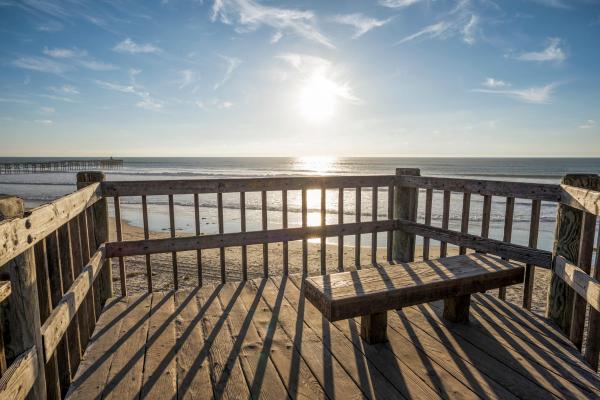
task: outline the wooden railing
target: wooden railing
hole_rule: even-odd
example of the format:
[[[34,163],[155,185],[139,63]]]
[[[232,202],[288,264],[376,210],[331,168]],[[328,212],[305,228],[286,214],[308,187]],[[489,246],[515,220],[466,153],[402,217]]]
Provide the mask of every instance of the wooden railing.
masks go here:
[[[110,258],[117,257],[121,295],[127,295],[127,257],[145,256],[148,290],[153,291],[151,255],[161,253],[172,255],[173,288],[179,287],[178,252],[195,251],[199,285],[203,284],[202,250],[219,249],[220,282],[227,281],[225,248],[239,247],[241,252],[241,279],[249,279],[247,246],[262,245],[262,276],[270,274],[269,244],[282,243],[283,275],[290,272],[289,242],[302,241],[301,273],[309,274],[308,239],[320,239],[319,274],[344,269],[344,244],[347,237],[354,238],[354,269],[361,266],[361,235],[371,234],[371,261],[408,262],[414,260],[416,237],[423,237],[423,259],[432,256],[432,241],[438,241],[440,257],[449,255],[449,246],[457,246],[460,254],[470,251],[488,252],[526,265],[522,305],[530,309],[536,267],[552,270],[554,283],[548,301],[548,316],[560,323],[568,318],[554,315],[559,296],[572,299],[566,333],[593,367],[597,368],[600,339],[600,260],[597,256],[594,274],[590,275],[596,217],[600,208],[600,192],[589,189],[598,182],[593,179],[565,178],[562,185],[549,185],[423,177],[414,169],[399,169],[396,174],[383,176],[268,178],[171,181],[104,182],[102,173],[78,173],[78,191],[52,203],[24,213],[22,201],[16,198],[0,199],[0,245],[0,301],[11,303],[2,328],[11,331],[0,352],[0,398],[59,398],[66,393],[92,333],[104,302],[114,294]],[[558,204],[558,218],[554,252],[536,249],[542,201]],[[121,198],[140,198],[144,240],[123,240]],[[169,238],[150,238],[148,196],[165,196],[169,215]],[[194,217],[194,236],[176,237],[175,197],[179,195],[193,195]],[[518,198],[531,203],[531,213],[528,246],[511,243],[514,209]],[[216,197],[217,233],[202,235],[199,194]],[[240,221],[239,230],[225,233],[223,193],[237,193]],[[505,198],[503,240],[489,238],[492,206],[495,198]],[[246,194],[260,192],[260,230],[248,230]],[[479,235],[470,234],[471,203],[475,196],[482,196],[481,231]],[[269,192],[279,192],[281,225],[274,228],[269,219]],[[461,194],[460,230],[451,230],[449,223],[452,195]],[[317,190],[319,202],[319,225],[309,225],[308,193]],[[296,190],[300,200],[298,227],[290,223],[289,196]],[[336,224],[327,224],[327,192],[333,192],[337,198]],[[326,238],[337,237],[337,266],[327,265]],[[441,227],[432,226],[432,213],[435,197],[441,197]],[[116,240],[109,240],[109,198],[114,212]],[[363,220],[363,195],[370,192],[370,221]],[[349,198],[354,200],[352,221],[345,221]],[[423,219],[418,218],[420,189],[424,192]],[[385,251],[378,248],[377,234],[386,234]],[[584,335],[586,314],[588,319],[588,332]],[[506,291],[500,290],[499,297],[504,298]]]

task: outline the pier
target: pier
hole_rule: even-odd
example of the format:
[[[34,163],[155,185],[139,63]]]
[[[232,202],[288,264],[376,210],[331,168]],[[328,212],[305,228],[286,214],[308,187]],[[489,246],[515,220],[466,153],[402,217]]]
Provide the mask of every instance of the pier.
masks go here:
[[[64,160],[57,160],[33,162],[14,162],[0,163],[0,174],[22,174],[35,173],[58,172],[79,171],[89,169],[111,170],[120,169],[123,165],[123,160],[111,158],[107,159]]]

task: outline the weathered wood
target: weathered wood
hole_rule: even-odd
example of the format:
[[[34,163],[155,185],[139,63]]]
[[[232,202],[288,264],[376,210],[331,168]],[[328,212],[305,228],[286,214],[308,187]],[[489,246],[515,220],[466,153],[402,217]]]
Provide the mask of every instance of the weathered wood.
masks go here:
[[[147,240],[149,239],[149,228],[148,215],[147,202],[147,198],[144,194],[142,197],[142,214],[144,235],[144,239]],[[147,282],[148,293],[153,293],[153,283],[152,270],[151,259],[149,254],[145,255]],[[198,232],[198,220],[196,217],[196,229]],[[198,214],[197,207],[195,207],[195,211],[196,215]],[[197,205],[197,199],[195,196],[195,205]]]
[[[524,269],[522,265],[513,264],[492,256],[480,254],[471,254],[427,261],[407,263],[357,271],[337,273],[325,276],[314,276],[306,279],[305,295],[323,314],[330,322],[363,315],[371,314],[436,300],[466,295],[522,281]]]
[[[582,188],[565,184],[560,184],[563,191],[560,201],[561,203],[597,216],[600,216],[600,188],[593,189],[595,190]]]
[[[372,344],[384,343],[388,341],[387,332],[387,311],[370,314],[361,316],[361,337],[369,344],[374,345]]]
[[[109,241],[109,228],[108,205],[108,199],[104,197],[99,200],[91,207],[94,223],[95,250],[102,244]],[[100,290],[99,297],[99,303],[103,306],[107,299],[113,297],[114,293],[112,283],[112,269],[111,260],[107,259],[104,266],[99,280],[98,281]],[[77,173],[77,188],[81,189],[87,186],[91,183],[99,183],[105,181],[105,176],[103,172],[97,171],[86,171]]]
[[[122,234],[122,230],[120,208],[120,201],[118,196],[115,196],[114,199],[115,223],[116,227],[116,238],[117,242],[123,242]],[[126,267],[122,256],[118,258],[119,264],[120,280],[121,292],[121,296],[127,296],[126,273]]]
[[[481,237],[488,238],[490,225],[491,212],[492,196],[490,195],[484,195],[483,200],[482,218]]]
[[[336,189],[343,187],[387,186],[395,182],[396,178],[394,175],[367,175],[365,176],[327,176],[293,177],[245,178],[178,180],[110,181],[102,183],[102,194],[109,197],[120,196],[162,195],[177,194],[247,192],[293,190],[308,190],[325,188],[330,189]]]
[[[425,214],[424,223],[429,226],[431,225],[432,211],[433,193],[433,189],[426,189],[425,210]],[[423,237],[423,252],[422,256],[423,260],[429,260],[430,242],[430,237]]]
[[[27,398],[32,398],[32,389],[34,389],[39,377],[43,375],[38,359],[38,352],[34,346],[22,353],[14,360],[12,364],[0,379],[0,400],[21,400]],[[39,398],[45,398],[45,393],[42,393]]]
[[[17,217],[5,217],[4,221],[0,222],[0,237],[4,239],[0,243],[0,265],[4,265],[21,253],[28,249],[87,208],[101,199],[100,184],[93,184],[88,187],[63,197],[53,202],[43,205]]]
[[[307,221],[307,193],[306,189],[302,189],[301,194],[301,213],[302,227],[305,228],[308,226]],[[307,275],[308,271],[308,244],[306,239],[302,239],[302,273]]]
[[[288,201],[287,190],[282,190],[282,228],[287,230],[288,226]],[[288,242],[284,241],[282,244],[283,271],[284,276],[288,275],[289,271],[289,249]]]
[[[84,212],[87,218],[88,224],[87,236],[90,249],[90,259],[97,248],[95,246],[96,240],[94,234],[95,230],[93,216],[90,207]],[[93,301],[95,316],[98,317],[102,310],[103,306],[100,300],[98,281],[96,281],[92,287],[90,291],[91,296],[93,296]]]
[[[340,234],[337,238],[338,242],[337,251],[338,271],[344,271],[344,236]],[[344,224],[344,188],[338,188],[338,224]]]
[[[451,322],[460,323],[466,323],[469,321],[470,295],[463,295],[444,299],[444,304],[443,317],[447,320]]]
[[[547,269],[551,268],[552,255],[549,251],[535,249],[510,243],[506,243],[496,240],[483,238],[479,236],[433,227],[408,221],[396,221],[402,230],[418,235],[431,238],[442,241],[443,240],[449,243],[474,249],[481,252],[485,252],[497,255],[504,258],[532,264]]]
[[[507,197],[506,200],[505,212],[504,225],[503,237],[502,241],[510,244],[512,237],[512,231],[514,211],[515,199],[514,197]],[[498,297],[503,300],[505,300],[506,294],[506,287],[500,287]],[[527,270],[525,274],[527,275]],[[527,277],[525,278],[527,281]],[[539,221],[539,215],[538,218]]]
[[[442,229],[446,230],[448,229],[450,208],[451,192],[446,190],[443,194],[443,201],[442,224]],[[446,257],[447,253],[447,242],[441,240],[440,245],[440,258]]]
[[[176,234],[175,218],[174,211],[174,199],[173,195],[168,195],[169,217],[169,222],[170,234],[171,238],[175,238]],[[173,281],[174,289],[177,290],[179,286],[178,268],[177,253],[173,251],[171,254],[173,274]]]
[[[106,243],[107,255],[111,257],[115,257],[185,251],[200,249],[227,247],[298,240],[306,240],[312,238],[318,238],[322,236],[330,237],[337,236],[341,234],[346,235],[361,234],[375,232],[382,232],[404,226],[404,224],[393,220],[373,221],[339,225],[313,226],[302,228],[274,229],[265,231],[259,231],[232,233],[186,237],[114,242]]]
[[[396,188],[394,200],[394,218],[412,221],[416,221],[418,205],[418,189],[414,187],[408,187],[401,184]],[[393,259],[398,262],[410,262],[414,260],[415,242],[415,234],[401,230],[394,232],[393,247]],[[396,168],[396,175],[400,182],[404,182],[404,176],[420,176],[420,170],[413,168]]]
[[[81,249],[81,260],[76,266],[79,268],[78,275],[82,272],[85,265],[87,265],[91,258],[90,250],[87,233],[87,219],[85,213],[81,213],[78,217],[79,236],[79,245]],[[88,320],[89,336],[93,334],[96,321],[96,317],[94,303],[94,295],[93,290],[90,290],[85,301],[85,314]]]
[[[377,221],[378,217],[378,188],[373,186],[372,191],[372,208],[371,206],[372,221]],[[372,232],[371,235],[371,264],[376,266],[377,262],[377,232]]]
[[[463,195],[460,232],[468,235],[469,223],[470,211],[471,193],[465,192]],[[466,250],[467,250],[465,246],[459,246],[459,254],[462,255],[466,254]]]
[[[242,233],[246,232],[246,222],[245,199],[245,192],[240,192],[240,211],[241,231]],[[243,243],[241,248],[242,258],[242,280],[245,281],[247,280],[247,246]]]
[[[387,219],[392,220],[393,218],[394,206],[393,202],[394,198],[394,186],[389,184],[388,188],[388,192],[387,205],[388,205],[387,212]],[[391,263],[393,260],[393,253],[392,249],[393,245],[393,231],[387,232],[386,256],[386,260]]]
[[[600,283],[586,272],[577,266],[571,263],[564,256],[555,256],[554,263],[553,272],[578,294],[584,298],[591,307],[600,312]]]
[[[421,188],[439,190],[446,190],[456,192],[464,192],[483,195],[532,199],[544,201],[557,202],[561,200],[563,191],[559,185],[521,182],[514,182],[450,178],[432,177],[410,176],[406,175],[398,178],[398,184],[406,187]]]
[[[591,307],[589,315],[586,345],[584,351],[584,358],[588,365],[590,365],[594,371],[598,370],[600,347],[600,312],[597,308]],[[597,235],[596,254],[596,259],[593,276],[592,277],[596,282],[600,281],[600,231]]]
[[[326,224],[326,189],[321,187],[320,194],[320,226],[324,227]],[[320,273],[325,275],[326,271],[326,237],[322,236],[320,239]]]
[[[555,230],[553,252],[556,256],[563,256],[568,261],[576,265],[578,264],[579,242],[581,231],[583,212],[565,204],[560,204],[557,208],[556,228]],[[567,336],[570,332],[574,295],[573,289],[568,286],[565,282],[554,274],[552,274],[547,298],[546,317],[554,321]],[[574,174],[564,176],[560,184],[589,189],[597,189],[600,185],[600,180],[597,175],[589,174]],[[561,196],[564,191],[561,187]]]
[[[529,238],[528,247],[533,248],[537,248],[539,226],[541,207],[541,201],[537,200],[532,200],[532,204],[530,222]],[[531,309],[535,274],[535,265],[528,263],[526,266],[523,290],[523,302],[522,304],[525,309]]]
[[[262,190],[261,195],[261,208],[262,230],[265,231],[268,229],[268,224],[267,201],[267,192]],[[268,278],[269,272],[269,256],[268,243],[263,243],[262,247],[263,253],[263,276]]]
[[[102,264],[104,261],[104,249],[102,245],[83,270],[81,274],[75,279],[70,288],[57,302],[49,316],[41,328],[41,332],[43,340],[43,351],[45,360],[49,360],[56,349],[70,322],[74,317],[92,286],[102,268]]]
[[[69,222],[70,228],[71,250],[73,263],[72,267],[73,273],[73,281],[78,278],[82,271],[84,266],[83,263],[80,238],[79,233],[78,219],[74,219]],[[89,340],[93,333],[93,329],[89,325],[88,320],[85,315],[86,305],[84,305],[77,313],[77,317],[79,329],[79,335],[81,347],[81,356],[84,352]],[[72,288],[73,283],[72,281],[68,288]],[[45,316],[43,323],[46,323],[47,316]],[[87,302],[84,298],[83,303]]]
[[[12,257],[7,260],[0,260],[1,279],[10,281],[12,293],[8,300],[3,303],[2,324],[2,334],[9,333],[9,337],[5,344],[5,355],[8,360],[15,359],[21,354],[32,348],[38,353],[32,358],[37,365],[36,369],[40,372],[34,382],[27,398],[32,399],[46,399],[46,384],[45,380],[43,359],[41,355],[42,341],[39,328],[41,325],[38,293],[36,281],[36,266],[34,254],[34,250],[28,247],[19,249],[18,253],[11,251]],[[15,197],[0,197],[0,232],[3,226],[21,220],[23,216],[24,204],[22,199]],[[7,238],[4,242],[2,249],[7,249],[10,241],[5,235],[0,235],[3,238]],[[4,250],[0,251],[9,256]],[[18,237],[12,236],[17,241]]]
[[[194,210],[195,232],[196,236],[201,236],[201,228],[199,196],[197,193],[194,193]],[[202,287],[203,283],[202,258],[202,252],[198,249],[196,252],[197,276],[198,282],[198,287]],[[146,257],[149,258],[149,255]]]
[[[217,193],[217,207],[218,231],[221,236],[224,232],[223,202],[222,193]],[[221,282],[224,283],[226,282],[226,268],[225,251],[225,247],[219,247],[219,256],[220,268]]]
[[[355,196],[355,223],[361,223],[362,207],[362,191],[360,186],[356,187]],[[361,262],[361,236],[359,232],[355,236],[355,266],[357,269],[360,268]]]
[[[10,296],[11,292],[11,285],[10,281],[0,281],[0,303],[7,299]]]

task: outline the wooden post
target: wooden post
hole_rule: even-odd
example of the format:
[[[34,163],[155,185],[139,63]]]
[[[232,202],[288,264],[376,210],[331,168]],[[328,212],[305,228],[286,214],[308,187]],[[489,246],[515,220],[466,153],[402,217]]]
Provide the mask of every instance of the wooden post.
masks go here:
[[[8,307],[3,314],[3,332],[10,333],[5,348],[8,357],[11,361],[33,346],[37,348],[38,373],[37,378],[27,397],[29,399],[46,399],[45,367],[42,343],[39,303],[37,288],[34,249],[30,248],[0,268],[0,274],[9,276],[12,291],[11,295],[5,303]],[[24,203],[21,198],[15,197],[0,196],[0,221],[11,218],[24,217]]]
[[[372,314],[361,317],[361,337],[369,344],[374,344],[387,342],[387,312],[383,312]]]
[[[94,220],[95,249],[90,249],[90,255],[94,253],[97,248],[103,243],[109,241],[109,233],[108,204],[107,199],[104,197],[91,207]],[[98,279],[100,290],[100,302],[102,306],[105,304],[106,300],[114,296],[112,281],[112,269],[111,260],[107,259],[105,263]],[[92,183],[105,181],[105,177],[104,173],[99,171],[83,171],[77,173],[77,188],[80,189]]]
[[[563,204],[559,204],[557,210],[557,219],[554,240],[553,253],[564,257],[570,262],[578,265],[578,259],[583,212]],[[546,317],[552,319],[560,328],[565,335],[570,335],[574,295],[574,291],[561,279],[557,275],[552,274],[547,300]],[[600,180],[596,174],[569,174],[562,178],[561,183],[577,187],[597,190],[600,185]]]
[[[416,222],[418,202],[418,188],[404,187],[396,185],[394,200],[394,218],[407,220]],[[414,261],[415,245],[415,235],[398,230],[394,231],[393,240],[393,247],[392,252],[393,260],[397,262],[410,262]],[[416,168],[396,168],[396,176],[411,175],[416,176],[420,176],[420,170]]]
[[[443,318],[451,322],[460,323],[468,323],[469,317],[470,295],[465,295],[463,296],[453,297],[444,299],[444,303]]]

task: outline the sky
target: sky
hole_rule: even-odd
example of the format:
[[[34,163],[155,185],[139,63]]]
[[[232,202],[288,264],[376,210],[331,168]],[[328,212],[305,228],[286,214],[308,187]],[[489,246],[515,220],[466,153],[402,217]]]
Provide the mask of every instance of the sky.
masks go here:
[[[600,156],[600,0],[529,0],[511,1],[471,0],[397,0],[309,1],[233,0],[94,1],[0,0],[0,156],[485,156]]]

